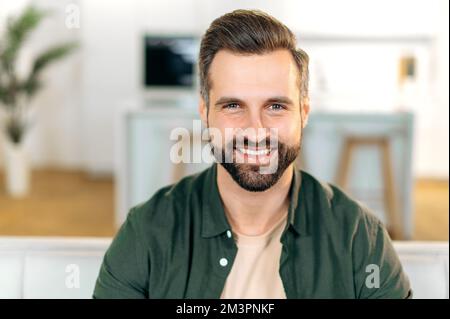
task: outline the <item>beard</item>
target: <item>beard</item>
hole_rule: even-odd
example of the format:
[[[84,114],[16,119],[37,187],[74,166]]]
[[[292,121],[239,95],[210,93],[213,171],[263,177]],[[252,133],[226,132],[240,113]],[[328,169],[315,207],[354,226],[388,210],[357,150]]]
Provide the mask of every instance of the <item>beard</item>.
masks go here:
[[[296,159],[300,151],[301,145],[301,141],[297,144],[290,146],[282,142],[278,141],[273,151],[271,149],[271,156],[278,157],[274,167],[271,168],[269,173],[262,172],[263,168],[259,165],[246,163],[237,163],[235,153],[237,151],[236,144],[236,137],[233,140],[226,145],[225,149],[221,149],[211,144],[211,148],[214,156],[218,162],[222,165],[236,183],[245,190],[252,192],[261,192],[267,190],[277,183],[285,171]],[[243,145],[248,146],[249,142],[246,138]],[[222,159],[232,159],[232,161],[227,161]],[[265,145],[270,145],[268,141]],[[217,155],[221,156],[220,160]]]

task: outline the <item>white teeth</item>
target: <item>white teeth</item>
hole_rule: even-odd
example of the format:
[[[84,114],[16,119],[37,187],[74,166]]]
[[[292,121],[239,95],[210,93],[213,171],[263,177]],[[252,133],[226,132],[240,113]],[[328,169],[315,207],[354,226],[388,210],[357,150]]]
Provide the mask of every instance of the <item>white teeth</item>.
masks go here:
[[[250,155],[255,156],[267,155],[269,153],[269,149],[255,150],[240,148],[239,150],[241,153]]]

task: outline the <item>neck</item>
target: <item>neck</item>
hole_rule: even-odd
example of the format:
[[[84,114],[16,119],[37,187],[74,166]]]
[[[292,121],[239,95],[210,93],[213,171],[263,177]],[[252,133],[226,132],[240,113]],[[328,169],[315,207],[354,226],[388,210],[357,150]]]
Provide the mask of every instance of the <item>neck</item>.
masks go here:
[[[233,229],[242,234],[252,236],[258,235],[264,233],[286,213],[289,206],[289,191],[293,177],[293,165],[289,166],[275,185],[265,191],[259,192],[251,192],[244,189],[237,184],[226,170],[219,164],[217,164],[217,183],[219,192],[224,205],[225,213]]]

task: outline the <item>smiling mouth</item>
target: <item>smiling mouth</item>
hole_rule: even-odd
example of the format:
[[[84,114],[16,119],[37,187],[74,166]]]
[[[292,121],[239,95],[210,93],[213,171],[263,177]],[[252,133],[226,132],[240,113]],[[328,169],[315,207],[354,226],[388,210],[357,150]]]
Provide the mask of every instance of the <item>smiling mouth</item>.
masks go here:
[[[270,154],[271,150],[266,148],[262,149],[255,149],[239,148],[238,150],[242,153],[247,155],[256,156],[261,156]]]
[[[261,157],[270,156],[273,152],[277,150],[277,148],[263,147],[265,148],[257,148],[249,147],[251,148],[241,147],[235,147],[234,149],[240,153],[247,156],[256,157]]]

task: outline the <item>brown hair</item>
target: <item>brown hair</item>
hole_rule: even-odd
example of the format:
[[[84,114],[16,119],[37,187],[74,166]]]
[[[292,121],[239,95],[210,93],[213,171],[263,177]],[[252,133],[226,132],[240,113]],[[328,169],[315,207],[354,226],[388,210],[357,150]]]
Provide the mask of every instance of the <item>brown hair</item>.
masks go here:
[[[209,69],[214,57],[219,50],[228,50],[235,53],[244,54],[262,54],[271,52],[277,49],[286,49],[290,51],[299,69],[299,80],[301,103],[308,98],[308,83],[309,79],[308,66],[309,59],[307,53],[296,47],[296,39],[291,30],[282,23],[273,17],[259,10],[236,10],[220,17],[214,20],[202,38],[200,48],[199,59],[200,93],[204,99],[208,107],[209,103],[209,91],[211,87],[211,83],[208,75]]]

